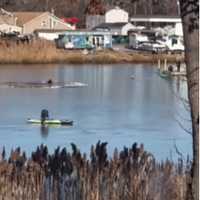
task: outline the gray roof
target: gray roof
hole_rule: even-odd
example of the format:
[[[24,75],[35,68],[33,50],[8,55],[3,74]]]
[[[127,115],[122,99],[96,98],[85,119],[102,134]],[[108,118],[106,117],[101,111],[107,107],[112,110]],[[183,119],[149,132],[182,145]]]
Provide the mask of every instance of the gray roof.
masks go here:
[[[171,16],[161,15],[157,15],[147,16],[149,15],[143,16],[145,15],[141,16],[138,15],[134,16],[129,20],[132,22],[154,22],[163,23],[161,22],[168,23],[179,23],[181,22],[181,18],[178,16]]]
[[[133,15],[135,16],[131,16],[131,18],[148,18],[146,19],[151,18],[159,18],[168,19],[169,18],[178,19],[181,17],[177,15]]]
[[[40,33],[58,33],[62,35],[109,35],[110,37],[111,33],[110,32],[104,31],[97,31],[81,30],[62,30],[56,29],[58,30],[54,29],[38,29],[33,32],[37,34]]]
[[[133,33],[137,32],[146,33],[156,33],[157,31],[156,30],[148,29],[140,29],[134,28],[136,29],[131,29],[128,31],[129,33],[133,32]]]
[[[125,22],[121,23],[122,22],[118,23],[104,23],[100,24],[93,28],[93,30],[98,29],[109,29],[110,30],[115,28],[119,28],[120,29],[128,23],[123,23]]]

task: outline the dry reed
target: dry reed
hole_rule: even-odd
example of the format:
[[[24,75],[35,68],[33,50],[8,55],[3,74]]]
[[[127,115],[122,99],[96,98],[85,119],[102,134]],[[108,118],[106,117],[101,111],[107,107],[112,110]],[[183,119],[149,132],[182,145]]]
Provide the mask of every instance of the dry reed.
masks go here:
[[[77,147],[72,143],[72,153],[67,152],[66,148],[61,149],[58,147],[53,154],[49,154],[46,146],[42,145],[32,154],[31,158],[27,159],[25,153],[21,153],[19,148],[12,152],[8,159],[5,158],[5,151],[2,152],[2,158],[0,162],[0,200],[181,200],[186,199],[186,191],[187,173],[190,169],[190,162],[186,167],[181,159],[176,164],[168,160],[160,163],[155,160],[153,156],[144,150],[143,145],[139,147],[134,143],[131,148],[125,148],[121,151],[115,150],[112,157],[108,159],[106,147],[107,143],[102,143],[98,142],[96,145],[91,147],[90,159],[88,159],[85,154],[81,154]]]
[[[144,62],[152,63],[157,62],[158,59],[162,59],[166,58],[170,62],[175,62],[178,55],[158,54],[147,54],[137,53],[123,52],[108,50],[97,51],[94,53],[86,55],[83,54],[82,51],[74,50],[68,51],[70,50],[61,50],[56,48],[54,43],[42,40],[34,40],[27,44],[21,44],[23,43],[18,44],[12,41],[5,41],[1,40],[0,43],[0,64],[43,64],[66,63],[78,64],[89,63],[105,64],[120,63],[146,63]],[[181,58],[183,61],[183,56]]]

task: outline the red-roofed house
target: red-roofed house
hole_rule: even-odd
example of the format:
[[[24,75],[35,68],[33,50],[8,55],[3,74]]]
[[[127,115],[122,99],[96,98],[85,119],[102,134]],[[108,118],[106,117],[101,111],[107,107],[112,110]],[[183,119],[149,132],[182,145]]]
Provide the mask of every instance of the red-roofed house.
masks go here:
[[[63,20],[66,24],[67,23],[71,24],[74,28],[75,30],[77,25],[80,21],[77,17],[71,17],[69,18],[63,18]]]

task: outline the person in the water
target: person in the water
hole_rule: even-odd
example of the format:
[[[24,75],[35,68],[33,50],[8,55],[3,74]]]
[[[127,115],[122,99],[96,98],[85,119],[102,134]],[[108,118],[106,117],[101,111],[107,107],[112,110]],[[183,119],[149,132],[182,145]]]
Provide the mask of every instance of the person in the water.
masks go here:
[[[52,85],[53,83],[52,79],[49,79],[47,82],[47,84]]]

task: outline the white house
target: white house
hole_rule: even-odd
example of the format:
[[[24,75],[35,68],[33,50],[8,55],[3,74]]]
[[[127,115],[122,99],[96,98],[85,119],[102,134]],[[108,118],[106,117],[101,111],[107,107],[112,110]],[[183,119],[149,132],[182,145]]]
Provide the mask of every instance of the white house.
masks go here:
[[[166,27],[164,28],[168,33],[168,35],[174,34],[178,36],[183,36],[182,20],[181,19],[179,16],[167,16],[157,15],[155,16],[135,16],[130,19],[131,22],[138,25],[139,24],[145,24],[150,27],[154,27],[154,29],[155,29],[162,27]],[[172,27],[171,30],[167,30],[167,29],[170,25]]]
[[[91,30],[100,25],[101,24],[118,24],[122,23],[124,24],[128,24],[129,20],[129,15],[126,11],[119,8],[120,7],[116,7],[114,8],[109,10],[104,13],[106,14],[96,15],[86,15],[86,28]]]
[[[149,41],[147,35],[145,35],[137,33],[133,33],[129,34],[129,47],[131,48],[135,48],[133,49],[137,48],[137,45],[142,42],[148,42]]]
[[[179,22],[175,24],[175,35],[183,37],[183,29],[182,24],[183,23]]]
[[[18,26],[8,24],[4,23],[5,24],[0,24],[0,31],[4,33],[14,33],[12,32],[21,33],[22,32],[22,28]]]
[[[34,31],[35,35],[40,38],[48,40],[53,41],[56,39],[58,39],[59,35],[64,33],[65,32],[67,31],[63,29],[64,30],[60,30],[52,29],[54,30],[45,29],[47,30],[43,29],[38,29]]]
[[[174,51],[184,51],[185,49],[183,42],[183,39],[180,37],[175,35],[173,36],[169,36],[165,38],[165,43],[169,49],[169,50]]]
[[[127,11],[126,13],[126,11],[119,8],[120,7],[115,7],[115,8],[110,10],[105,13],[105,23],[128,23],[129,19],[129,15]]]
[[[12,13],[5,10],[1,8],[0,11],[0,32],[7,33],[16,32],[21,33],[22,28],[16,25],[16,20],[17,20],[15,16]]]
[[[128,35],[128,31],[135,28],[135,26],[134,25],[130,23],[126,23],[123,27],[122,25],[121,32],[122,37],[123,36],[127,36]]]
[[[128,36],[128,31],[135,28],[135,26],[130,23],[126,23],[122,22],[120,23],[103,23],[95,27],[93,30],[100,31],[107,31],[112,32],[110,33],[114,36]]]

